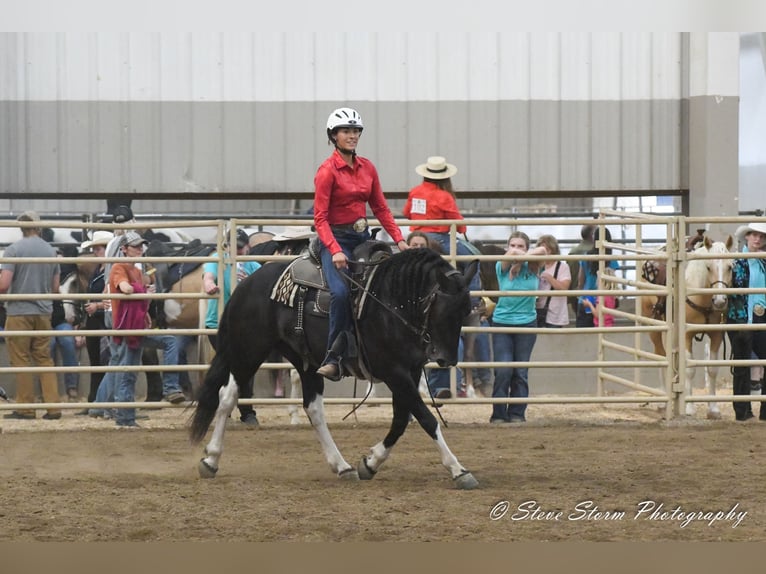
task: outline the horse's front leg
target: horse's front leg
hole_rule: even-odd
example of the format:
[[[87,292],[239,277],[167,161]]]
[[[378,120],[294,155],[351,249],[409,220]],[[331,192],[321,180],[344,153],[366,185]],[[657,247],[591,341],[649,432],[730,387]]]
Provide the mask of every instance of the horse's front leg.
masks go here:
[[[689,361],[693,359],[692,347],[694,334],[687,332],[686,339],[686,345],[685,354],[687,362],[687,366],[685,370],[685,394],[687,399],[693,395],[693,383],[696,369],[692,366],[689,366]],[[688,416],[694,416],[696,412],[696,404],[687,400],[685,402],[685,414]]]
[[[706,340],[705,351],[705,356],[706,360],[714,359],[718,361],[720,347],[723,337],[722,332],[711,332],[710,341]],[[715,396],[718,370],[718,366],[705,366],[705,381],[707,394],[711,396]],[[707,418],[713,420],[717,420],[721,419],[721,413],[717,402],[710,402],[708,405]]]
[[[289,369],[289,379],[291,388],[290,393],[290,398],[293,399],[301,398],[301,383],[299,375],[295,369]],[[298,425],[302,422],[298,406],[294,404],[290,404],[288,407],[288,413],[290,416],[290,425]]]
[[[219,468],[219,461],[223,451],[223,442],[226,423],[237,404],[238,398],[238,386],[233,378],[230,374],[228,383],[219,389],[219,405],[216,411],[214,419],[214,428],[209,441],[204,450],[205,457],[201,459],[197,468],[201,478],[214,478]]]
[[[407,385],[407,390],[392,390],[392,398],[394,415],[389,432],[382,442],[372,447],[370,455],[363,458],[358,468],[360,477],[364,479],[371,479],[388,457],[393,447],[408,425],[410,412],[416,419],[421,426],[434,441],[439,451],[442,465],[448,470],[457,488],[467,490],[478,488],[478,482],[470,472],[461,465],[446,443],[437,420],[425,405],[414,385]]]
[[[318,387],[313,386],[313,381],[310,374],[301,373],[304,399],[303,404],[304,409],[313,427],[327,461],[331,468],[340,478],[350,480],[358,480],[359,477],[356,470],[343,458],[330,433],[326,422],[323,404],[323,395],[315,390],[321,387],[321,380]]]

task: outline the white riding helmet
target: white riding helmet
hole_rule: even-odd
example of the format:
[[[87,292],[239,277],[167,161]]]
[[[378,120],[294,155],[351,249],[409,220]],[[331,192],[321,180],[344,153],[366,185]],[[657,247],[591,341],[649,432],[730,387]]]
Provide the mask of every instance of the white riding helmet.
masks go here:
[[[363,130],[364,126],[361,117],[357,111],[351,108],[344,107],[334,110],[329,116],[327,122],[327,131],[330,133],[337,128],[344,127],[353,127]]]

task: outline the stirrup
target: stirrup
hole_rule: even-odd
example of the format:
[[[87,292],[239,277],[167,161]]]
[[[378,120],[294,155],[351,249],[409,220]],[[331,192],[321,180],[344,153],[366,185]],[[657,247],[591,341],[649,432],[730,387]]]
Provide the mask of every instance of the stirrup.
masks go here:
[[[333,381],[339,381],[341,378],[341,372],[339,363],[328,362],[317,369],[316,373],[319,375],[329,379]]]

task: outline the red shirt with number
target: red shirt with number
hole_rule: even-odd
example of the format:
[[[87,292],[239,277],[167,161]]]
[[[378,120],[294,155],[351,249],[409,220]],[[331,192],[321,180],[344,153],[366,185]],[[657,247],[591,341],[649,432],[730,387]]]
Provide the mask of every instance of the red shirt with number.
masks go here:
[[[457,207],[456,201],[452,194],[442,189],[432,182],[424,181],[423,183],[410,190],[403,212],[405,218],[413,220],[458,220],[463,218]],[[409,230],[436,233],[448,233],[450,228],[446,225],[412,225]],[[466,233],[466,225],[457,225],[457,232]]]

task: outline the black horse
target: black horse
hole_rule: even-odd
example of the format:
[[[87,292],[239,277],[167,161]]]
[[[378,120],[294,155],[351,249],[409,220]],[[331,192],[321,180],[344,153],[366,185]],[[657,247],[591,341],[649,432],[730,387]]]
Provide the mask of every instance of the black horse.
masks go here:
[[[215,477],[222,452],[225,423],[237,403],[239,391],[274,349],[290,361],[299,373],[302,383],[304,409],[311,422],[331,469],[342,479],[371,479],[389,455],[393,446],[406,429],[411,414],[435,442],[444,465],[459,489],[471,489],[478,486],[476,479],[458,461],[445,442],[439,424],[418,393],[417,385],[423,365],[431,359],[441,366],[455,366],[462,320],[470,311],[468,284],[477,270],[478,261],[473,261],[462,274],[431,249],[412,249],[390,256],[375,264],[369,281],[363,288],[364,305],[356,320],[359,336],[356,347],[362,370],[373,380],[385,382],[392,394],[393,416],[389,432],[354,469],[341,455],[331,436],[324,417],[323,401],[324,379],[315,373],[325,354],[328,331],[328,318],[306,312],[302,315],[302,329],[295,329],[298,319],[296,309],[274,300],[270,296],[288,264],[276,263],[265,265],[246,279],[237,287],[223,312],[218,333],[220,351],[213,360],[199,394],[190,429],[190,440],[196,444],[202,440],[214,418],[215,427],[198,467],[202,478]]]

